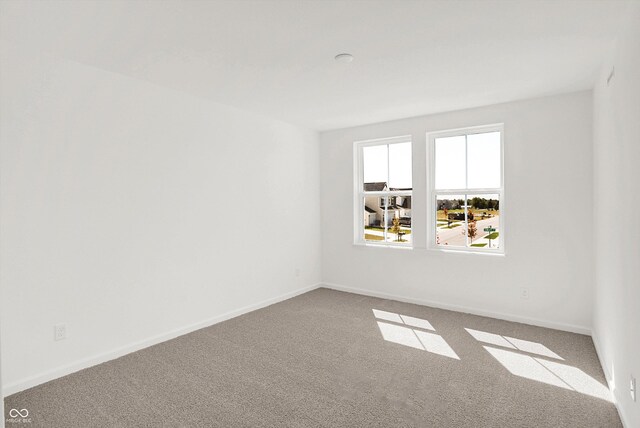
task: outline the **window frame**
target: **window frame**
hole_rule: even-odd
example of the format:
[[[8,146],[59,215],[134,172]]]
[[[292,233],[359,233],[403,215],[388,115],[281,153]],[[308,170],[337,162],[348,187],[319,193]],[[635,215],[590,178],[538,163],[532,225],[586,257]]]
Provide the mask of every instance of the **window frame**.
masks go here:
[[[427,132],[426,137],[428,146],[427,155],[427,196],[426,200],[427,214],[427,248],[434,251],[464,253],[476,253],[494,255],[505,255],[505,249],[506,224],[505,217],[506,209],[504,186],[505,169],[504,164],[504,123],[475,126],[439,131]],[[479,134],[490,132],[500,132],[500,165],[501,171],[499,188],[488,188],[472,189],[468,188],[454,189],[435,189],[435,139],[440,138]],[[474,195],[485,194],[498,194],[500,207],[500,223],[499,227],[500,239],[500,246],[496,249],[490,249],[482,247],[447,247],[436,244],[437,226],[435,211],[438,196],[455,195],[465,194],[467,200]],[[468,172],[465,157],[465,171]],[[465,143],[465,154],[467,152]]]
[[[384,240],[380,241],[368,241],[364,239],[364,197],[377,197],[410,196],[413,200],[413,183],[412,190],[380,191],[364,192],[364,173],[363,148],[372,146],[387,145],[406,143],[410,143],[412,148],[412,159],[411,164],[413,177],[413,140],[412,135],[401,135],[401,136],[359,141],[353,142],[354,158],[354,232],[353,241],[354,245],[414,249],[414,239],[413,235],[410,242],[388,242],[386,229],[385,227]],[[411,232],[414,233],[413,220],[413,214],[412,219]],[[388,200],[384,211],[388,213]]]

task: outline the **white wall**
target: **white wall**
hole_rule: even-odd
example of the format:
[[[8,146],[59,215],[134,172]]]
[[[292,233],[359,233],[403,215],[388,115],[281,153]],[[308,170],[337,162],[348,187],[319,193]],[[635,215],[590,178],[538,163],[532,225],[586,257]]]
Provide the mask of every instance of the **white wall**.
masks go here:
[[[479,313],[586,333],[590,331],[593,287],[592,254],[592,97],[591,92],[582,92],[377,124],[321,133],[321,192],[323,232],[323,281],[332,287],[357,289],[383,296],[387,295],[418,302],[468,310]],[[504,122],[505,136],[505,192],[506,252],[505,257],[471,254],[452,254],[426,250],[425,197],[426,132],[489,124]],[[408,135],[413,135],[414,176],[413,233],[417,250],[353,246],[353,141]],[[520,287],[528,287],[530,294],[528,301],[520,298]]]
[[[149,339],[157,340],[232,311],[302,289],[320,282],[319,150],[317,133],[213,103],[116,74],[24,50],[2,42],[0,80],[1,197],[2,373],[6,394],[97,361]],[[53,342],[53,325],[67,323],[68,339]]]
[[[603,70],[594,90],[594,210],[595,226],[594,230],[595,268],[596,279],[595,284],[593,334],[605,372],[613,389],[619,411],[627,427],[640,427],[640,394],[633,404],[629,391],[630,375],[640,379],[640,3],[636,3],[634,8],[629,11],[629,20]],[[608,86],[606,81],[614,66],[615,74]]]

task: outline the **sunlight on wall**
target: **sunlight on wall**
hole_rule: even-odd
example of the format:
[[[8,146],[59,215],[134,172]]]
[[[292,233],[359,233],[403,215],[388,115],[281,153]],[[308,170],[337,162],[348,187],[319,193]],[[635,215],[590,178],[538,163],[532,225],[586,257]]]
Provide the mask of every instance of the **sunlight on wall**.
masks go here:
[[[373,309],[374,316],[378,318],[377,323],[384,340],[394,343],[425,351],[439,355],[455,359],[460,359],[456,353],[440,335],[432,332],[416,329],[419,328],[430,330],[435,330],[431,324],[426,320],[384,311]],[[381,321],[379,320],[389,321],[405,325],[399,325]],[[406,327],[408,325],[415,328]]]
[[[611,365],[610,375],[610,379],[608,379],[611,393],[614,394],[616,389],[615,378],[615,367],[613,363],[613,361]],[[606,372],[605,375],[606,377]]]
[[[522,351],[561,360],[565,360],[542,344],[535,342],[503,336],[496,334],[465,328],[465,330],[477,340],[482,342]]]

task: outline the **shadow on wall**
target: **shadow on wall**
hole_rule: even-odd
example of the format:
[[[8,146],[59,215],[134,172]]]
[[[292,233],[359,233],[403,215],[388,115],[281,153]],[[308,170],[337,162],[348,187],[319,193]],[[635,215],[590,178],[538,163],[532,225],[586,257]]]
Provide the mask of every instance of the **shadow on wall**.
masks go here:
[[[577,367],[555,361],[564,359],[541,343],[465,328],[468,333],[479,342],[489,344],[494,346],[480,345],[511,374],[524,378],[584,394],[610,402],[612,401],[609,389]],[[458,360],[460,359],[453,349],[427,320],[375,309],[372,309],[376,322],[384,340],[386,341]]]

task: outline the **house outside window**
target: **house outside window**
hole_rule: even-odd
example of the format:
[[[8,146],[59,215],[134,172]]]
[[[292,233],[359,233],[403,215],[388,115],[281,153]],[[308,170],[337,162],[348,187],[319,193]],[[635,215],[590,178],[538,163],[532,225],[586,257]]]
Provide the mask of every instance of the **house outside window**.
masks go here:
[[[499,124],[426,134],[429,147],[429,167],[428,180],[429,184],[427,204],[429,219],[428,247],[434,249],[459,250],[478,252],[504,253],[504,220],[503,125]]]
[[[412,193],[412,145],[410,136],[404,136],[387,139],[357,142],[354,146],[356,164],[355,169],[356,176],[354,181],[356,185],[354,208],[356,212],[354,240],[356,244],[365,244],[412,247],[412,231],[411,205]]]

